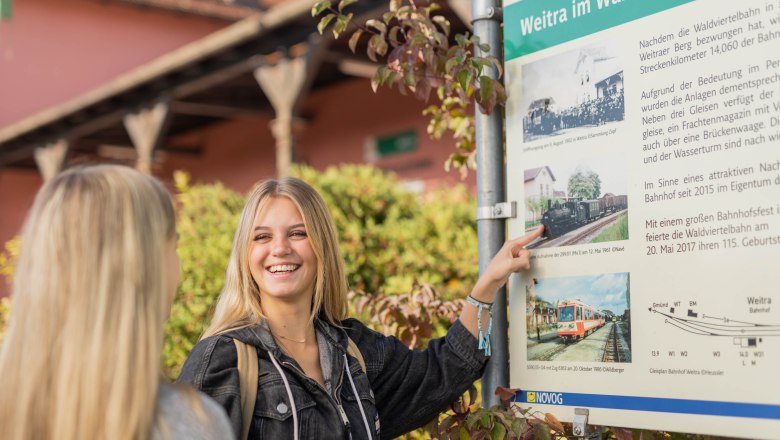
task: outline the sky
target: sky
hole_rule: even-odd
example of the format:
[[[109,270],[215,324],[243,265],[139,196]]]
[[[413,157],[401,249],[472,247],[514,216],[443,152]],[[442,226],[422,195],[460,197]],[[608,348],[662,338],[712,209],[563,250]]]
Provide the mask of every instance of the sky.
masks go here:
[[[563,191],[567,191],[569,178],[574,174],[579,165],[583,171],[590,170],[599,175],[601,182],[601,192],[600,197],[609,192],[615,195],[627,195],[627,168],[625,165],[625,158],[622,156],[597,157],[589,158],[579,162],[567,162],[547,164],[556,179],[553,186],[556,190]]]
[[[618,315],[622,314],[627,308],[626,289],[628,273],[621,273],[603,274],[592,276],[564,277],[556,278],[540,278],[535,288],[536,297],[552,304],[568,299],[577,299],[599,310],[609,310]]]

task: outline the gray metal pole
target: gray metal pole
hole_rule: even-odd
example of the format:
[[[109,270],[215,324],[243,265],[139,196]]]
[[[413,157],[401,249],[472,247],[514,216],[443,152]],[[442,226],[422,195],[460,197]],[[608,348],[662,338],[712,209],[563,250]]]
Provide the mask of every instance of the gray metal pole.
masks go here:
[[[505,186],[503,128],[503,110],[498,108],[489,116],[483,115],[477,107],[475,116],[477,162],[477,198],[478,212],[485,208],[504,202],[506,197]],[[484,407],[490,407],[500,402],[494,391],[499,386],[508,387],[508,334],[506,290],[502,288],[498,293],[493,310],[492,355],[482,380],[482,399]],[[473,0],[472,7],[474,34],[490,46],[490,54],[502,60],[501,8],[498,0]],[[477,228],[478,238],[479,268],[481,274],[489,262],[505,242],[505,221],[501,219],[480,219],[478,215]],[[498,72],[492,67],[486,74],[497,79]]]

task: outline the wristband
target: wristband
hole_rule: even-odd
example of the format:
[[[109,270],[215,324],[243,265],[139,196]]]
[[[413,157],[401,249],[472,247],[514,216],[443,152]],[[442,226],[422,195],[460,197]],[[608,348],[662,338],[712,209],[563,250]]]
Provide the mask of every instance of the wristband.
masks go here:
[[[477,307],[478,337],[478,349],[483,350],[485,355],[489,357],[491,354],[491,348],[490,337],[492,330],[492,313],[493,303],[487,303],[477,300],[470,295],[468,295],[466,299],[467,303]],[[487,327],[483,335],[482,324],[482,313],[486,308],[489,315]]]

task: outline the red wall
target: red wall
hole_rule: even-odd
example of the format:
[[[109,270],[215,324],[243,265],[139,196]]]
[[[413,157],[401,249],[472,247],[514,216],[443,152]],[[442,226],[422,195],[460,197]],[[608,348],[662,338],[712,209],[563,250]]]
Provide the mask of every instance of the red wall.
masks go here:
[[[4,251],[6,242],[19,233],[25,217],[33,202],[35,194],[42,182],[40,175],[36,170],[24,170],[0,169],[0,252]],[[4,276],[0,275],[0,297],[10,294],[10,286]]]
[[[0,128],[9,125],[54,105],[75,97],[113,79],[117,76],[227,25],[228,23],[175,13],[95,0],[13,0],[12,20],[0,21]]]
[[[425,104],[410,97],[404,97],[394,90],[382,90],[377,94],[372,93],[368,80],[356,79],[311,94],[302,105],[302,114],[309,115],[298,130],[296,154],[298,160],[319,169],[343,163],[366,163],[366,144],[373,138],[414,130],[417,134],[418,146],[416,151],[394,155],[379,159],[374,164],[380,168],[395,172],[401,179],[420,181],[427,187],[463,182],[473,189],[475,185],[475,175],[472,171],[464,182],[456,172],[445,173],[443,164],[455,147],[451,139],[436,141],[430,140],[426,132],[427,120],[420,115]],[[241,191],[248,191],[256,181],[275,176],[275,142],[268,127],[270,119],[248,118],[217,125],[188,136],[177,139],[178,143],[200,147],[203,152],[200,156],[166,155],[162,174],[169,174],[176,169],[186,169],[191,173],[194,181],[205,182],[220,180],[228,186]]]

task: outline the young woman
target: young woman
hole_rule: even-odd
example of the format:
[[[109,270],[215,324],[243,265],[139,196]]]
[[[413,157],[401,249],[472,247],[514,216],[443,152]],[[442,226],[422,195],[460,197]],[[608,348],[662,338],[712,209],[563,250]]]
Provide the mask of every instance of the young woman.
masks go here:
[[[258,388],[248,438],[357,439],[392,438],[425,424],[455,400],[481,375],[487,359],[476,338],[488,329],[487,312],[478,323],[477,307],[489,308],[499,288],[505,284],[510,274],[529,268],[529,252],[522,247],[540,235],[542,230],[505,244],[478,281],[461,316],[443,338],[431,341],[426,351],[410,350],[394,337],[386,337],[347,317],[347,287],[345,270],[333,222],[324,201],[314,189],[297,178],[267,181],[257,187],[246,203],[234,238],[225,287],[218,301],[213,322],[186,361],[179,379],[210,395],[226,408],[237,437],[242,433],[241,391],[234,338],[256,347],[259,360]],[[347,348],[352,340],[365,362],[365,370]]]
[[[161,358],[163,330],[179,278],[174,213],[170,196],[159,182],[128,167],[105,165],[67,170],[44,185],[38,193],[23,230],[22,248],[14,278],[13,307],[0,353],[0,425],[3,439],[15,440],[50,439],[232,439],[232,431],[222,408],[194,391],[161,381]]]

